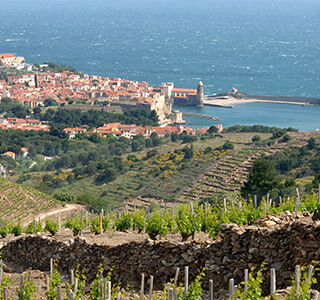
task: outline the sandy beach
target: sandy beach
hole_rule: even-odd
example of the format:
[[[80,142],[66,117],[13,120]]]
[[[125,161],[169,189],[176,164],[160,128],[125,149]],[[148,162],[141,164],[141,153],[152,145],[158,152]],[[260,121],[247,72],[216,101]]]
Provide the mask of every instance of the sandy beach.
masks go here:
[[[255,102],[268,103],[290,104],[294,105],[298,105],[303,106],[308,105],[308,103],[300,102],[281,101],[271,100],[250,99],[239,99],[231,97],[228,98],[220,99],[219,98],[215,99],[205,99],[204,102],[205,105],[222,106],[231,106],[235,104],[244,103],[251,103]]]

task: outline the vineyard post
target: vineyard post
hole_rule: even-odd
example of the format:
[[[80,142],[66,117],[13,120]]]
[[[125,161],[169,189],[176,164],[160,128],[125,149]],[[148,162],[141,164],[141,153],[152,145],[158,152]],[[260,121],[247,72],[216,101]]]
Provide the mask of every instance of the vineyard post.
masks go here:
[[[254,195],[254,205],[256,211],[257,209],[257,195]]]
[[[298,264],[295,268],[295,297],[297,300],[299,296],[300,280],[300,267]]]
[[[107,298],[107,283],[106,278],[103,278],[103,292],[102,297],[103,295],[103,300],[106,300]]]
[[[210,300],[213,300],[213,281],[211,278],[209,281],[209,294]]]
[[[224,210],[225,214],[227,210],[227,201],[225,197],[224,199]]]
[[[75,299],[75,295],[71,289],[69,289],[69,297],[70,295],[69,299],[71,300],[74,300]]]
[[[145,276],[146,275],[142,274],[141,281],[140,296],[140,300],[144,300],[144,286]]]
[[[237,292],[238,286],[236,285],[234,285],[233,294],[235,299]]]
[[[83,212],[81,209],[80,214],[80,222],[82,228],[83,218]]]
[[[319,292],[315,290],[311,290],[310,295],[310,300],[318,300],[318,298]]]
[[[53,258],[50,258],[50,279],[52,279],[53,271]]]
[[[207,214],[208,216],[207,211],[207,202],[205,202],[205,231],[207,231]]]
[[[23,289],[24,279],[23,275],[20,275],[20,295],[19,300],[23,300]]]
[[[187,296],[188,288],[189,271],[189,267],[187,265],[185,268],[185,281],[184,290],[184,294],[185,298]]]
[[[136,229],[136,204],[134,204],[134,224],[133,231],[137,230]]]
[[[91,210],[90,218],[90,222],[92,222],[92,220],[94,212],[95,211]]]
[[[280,195],[279,198],[280,207],[283,208],[282,197]]]
[[[271,268],[270,272],[271,278],[270,282],[271,284],[271,295],[274,295],[276,291],[276,272],[274,268]]]
[[[168,300],[173,300],[173,288],[169,288],[168,293]]]
[[[58,233],[61,234],[61,210],[59,210],[58,219]]]
[[[307,289],[309,289],[311,285],[312,282],[311,282],[314,269],[314,266],[310,265],[308,269],[307,280]]]
[[[3,294],[4,298],[2,299],[7,300],[7,287],[3,287]]]
[[[3,262],[1,258],[0,260],[0,286],[2,284],[3,274]]]
[[[76,294],[77,293],[78,285],[78,279],[76,276],[74,286],[74,293]]]
[[[267,214],[267,208],[265,203],[264,205],[264,218],[266,218]]]
[[[245,279],[245,283],[244,287],[245,291],[245,296],[247,296],[248,288],[248,284],[249,270],[247,269],[245,269],[244,275]]]
[[[229,279],[229,299],[234,300],[234,279]]]
[[[34,219],[34,234],[37,235],[37,226],[36,219]]]
[[[269,208],[269,205],[270,195],[271,194],[267,193],[267,202],[266,200],[267,204],[267,208]]]
[[[177,284],[178,286],[178,281],[180,269],[181,268],[177,267],[174,280],[174,287],[176,292]]]
[[[297,212],[300,205],[300,197],[299,190],[300,189],[296,188],[297,195],[296,199],[295,212]]]
[[[58,286],[57,288],[57,292],[58,300],[62,300],[61,290],[61,286]]]
[[[100,214],[100,234],[104,233],[103,232],[103,216],[101,212]]]
[[[153,280],[154,278],[151,274],[150,279],[149,294],[149,300],[152,300],[153,286]]]
[[[86,211],[85,222],[85,228],[88,229],[88,211]]]
[[[107,282],[108,292],[108,300],[111,300],[112,290],[111,285],[111,281],[109,281]]]
[[[191,212],[193,219],[195,218],[194,207],[193,208],[193,203],[191,202],[190,204]]]
[[[121,293],[119,293],[117,297],[117,300],[121,300]]]
[[[239,211],[242,211],[242,203],[243,202],[239,201]]]
[[[42,285],[38,285],[38,293],[37,300],[40,300],[42,287],[40,286]]]
[[[103,218],[104,216],[104,209],[101,209],[101,214]]]
[[[74,283],[74,271],[75,270],[71,269],[71,285],[75,284]]]
[[[270,207],[272,207],[272,198],[270,198],[269,203]]]

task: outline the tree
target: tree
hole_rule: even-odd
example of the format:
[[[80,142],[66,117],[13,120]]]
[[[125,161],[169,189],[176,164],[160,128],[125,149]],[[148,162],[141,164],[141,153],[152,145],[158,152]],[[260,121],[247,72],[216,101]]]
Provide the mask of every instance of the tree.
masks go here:
[[[253,195],[261,196],[265,195],[273,189],[278,188],[280,180],[278,178],[279,173],[276,169],[275,163],[272,161],[264,158],[260,158],[255,161],[253,168],[249,172],[247,182],[245,182],[241,189],[241,195],[246,198]]]
[[[185,159],[189,159],[193,157],[193,149],[190,147],[185,147],[184,149],[183,147],[184,157]]]
[[[197,140],[197,136],[191,135],[190,135],[186,134],[188,135],[183,135],[182,139],[182,143],[188,143],[193,142]]]
[[[311,150],[315,149],[317,145],[316,144],[316,140],[312,137],[308,140],[308,144],[307,147]]]
[[[218,128],[216,126],[212,125],[207,131],[209,134],[213,134],[218,132]]]
[[[318,187],[320,183],[320,172],[316,173],[314,176],[314,180],[313,178],[312,184],[313,188],[318,188]]]
[[[231,150],[235,147],[234,146],[232,142],[225,142],[222,147],[223,147],[224,150]]]
[[[261,137],[259,135],[255,135],[254,137],[253,135],[252,141],[253,143],[257,143],[261,141]]]
[[[176,132],[172,132],[171,135],[171,140],[172,142],[176,142],[178,140],[179,136]]]
[[[44,100],[44,105],[45,107],[54,106],[58,106],[57,102],[53,99],[52,98],[48,98]]]
[[[99,174],[96,180],[97,182],[101,182],[102,183],[109,182],[113,181],[116,177],[117,175],[117,171],[113,168],[108,168]]]

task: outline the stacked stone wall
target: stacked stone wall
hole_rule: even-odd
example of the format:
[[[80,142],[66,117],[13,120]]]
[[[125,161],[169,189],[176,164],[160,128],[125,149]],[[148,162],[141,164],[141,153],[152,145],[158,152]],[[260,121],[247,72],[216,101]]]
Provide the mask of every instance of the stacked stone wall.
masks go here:
[[[277,288],[283,288],[291,285],[291,278],[296,264],[307,264],[320,259],[320,222],[314,222],[308,213],[302,214],[292,214],[288,212],[282,214],[278,217],[270,217],[258,220],[252,225],[246,226],[239,226],[235,224],[222,225],[220,234],[217,240],[213,241],[201,242],[174,243],[166,241],[156,241],[146,240],[141,243],[133,242],[112,247],[103,245],[91,244],[80,238],[66,242],[59,242],[53,238],[30,236],[20,238],[12,241],[2,248],[2,255],[6,265],[16,271],[21,271],[30,268],[48,271],[50,258],[57,259],[59,270],[63,273],[68,273],[79,265],[85,269],[89,279],[93,279],[97,273],[98,267],[101,263],[107,272],[112,267],[112,280],[132,285],[136,288],[139,288],[141,273],[155,276],[155,288],[161,288],[163,283],[173,278],[177,267],[183,270],[185,266],[189,266],[191,277],[194,278],[202,268],[206,268],[206,279],[214,278],[214,289],[217,295],[221,295],[228,286],[229,279],[234,278],[236,283],[242,281],[245,268],[258,267],[265,261],[267,270],[272,266],[277,271]],[[264,286],[268,290],[270,280],[266,280]],[[182,271],[180,275],[181,282],[184,275]],[[269,278],[267,273],[265,278]]]

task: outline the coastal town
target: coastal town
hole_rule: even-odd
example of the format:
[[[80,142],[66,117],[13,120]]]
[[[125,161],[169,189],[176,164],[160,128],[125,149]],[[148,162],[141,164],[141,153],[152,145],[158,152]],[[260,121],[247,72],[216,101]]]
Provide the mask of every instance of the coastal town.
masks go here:
[[[68,139],[74,139],[78,135],[90,136],[95,134],[105,138],[110,137],[132,139],[138,135],[149,138],[155,133],[160,139],[171,134],[183,134],[196,135],[206,133],[209,128],[190,128],[184,125],[181,112],[171,109],[174,104],[184,105],[203,106],[203,85],[200,81],[197,89],[188,89],[174,88],[174,83],[164,83],[159,87],[154,88],[147,83],[123,79],[84,74],[78,72],[74,70],[56,70],[50,63],[39,65],[26,64],[24,57],[18,57],[13,54],[8,54],[0,54],[0,102],[5,99],[11,99],[32,111],[36,110],[46,112],[48,108],[62,110],[62,109],[83,111],[96,110],[111,112],[125,112],[131,109],[150,112],[155,110],[158,120],[158,126],[143,126],[136,124],[122,124],[118,122],[100,124],[103,126],[90,126],[86,124],[76,127],[63,127],[62,131]],[[42,131],[50,133],[51,127],[48,121],[39,119],[33,114],[24,117],[8,116],[5,111],[0,116],[0,130]],[[3,150],[1,154],[14,160],[18,157],[29,157],[28,148],[24,147],[11,151]],[[0,164],[0,177],[6,177],[8,173],[14,174],[13,170],[7,170]],[[216,124],[218,134],[223,131],[222,124]],[[54,156],[43,156],[44,160],[54,160]]]
[[[14,54],[9,53],[5,54],[0,54],[0,66],[2,71],[8,69],[19,71],[16,75],[8,75],[4,72],[1,73],[0,88],[0,99],[4,97],[12,98],[31,108],[45,106],[45,100],[49,99],[58,106],[71,109],[78,104],[86,105],[88,109],[99,109],[109,111],[124,111],[133,108],[149,111],[156,111],[159,121],[159,126],[165,126],[171,124],[183,124],[182,113],[176,110],[172,110],[172,104],[185,105],[189,105],[202,107],[204,102],[203,85],[200,81],[197,89],[188,89],[174,88],[174,83],[164,83],[159,87],[154,88],[144,81],[140,82],[132,80],[127,80],[119,78],[103,77],[95,75],[91,75],[68,71],[56,72],[50,70],[50,64],[34,65],[26,64],[24,57],[16,57]]]

